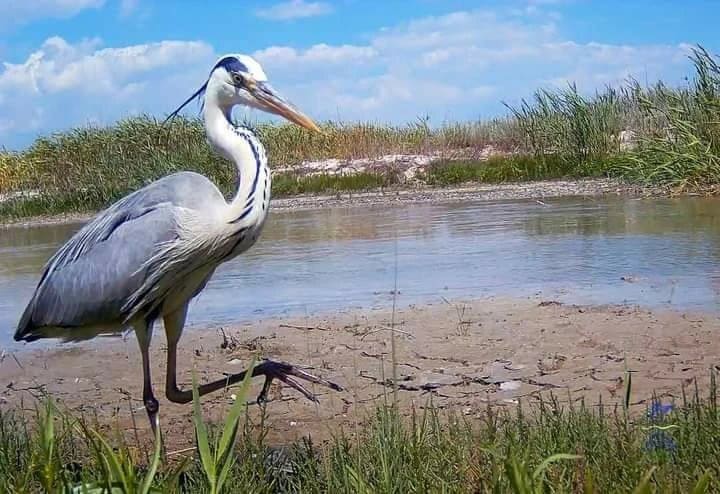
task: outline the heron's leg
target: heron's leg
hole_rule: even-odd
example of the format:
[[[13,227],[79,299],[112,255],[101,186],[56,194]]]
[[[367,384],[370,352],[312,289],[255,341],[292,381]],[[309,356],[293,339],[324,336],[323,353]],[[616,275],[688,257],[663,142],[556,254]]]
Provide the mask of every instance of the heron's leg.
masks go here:
[[[135,330],[142,357],[143,371],[143,399],[153,433],[156,433],[157,421],[157,416],[159,409],[159,404],[153,393],[151,379],[149,352],[153,325],[152,321],[145,321],[141,324],[136,325]]]
[[[265,401],[267,392],[273,379],[278,379],[298,391],[310,400],[317,402],[317,397],[298,382],[295,378],[321,385],[337,391],[342,391],[342,387],[337,384],[310,374],[288,363],[266,360],[253,367],[252,377],[263,375],[266,379],[262,390],[258,398],[258,402]],[[229,375],[224,378],[198,386],[198,392],[200,396],[222,389],[242,381],[245,377],[248,371],[246,370],[239,373]],[[169,400],[178,403],[189,403],[192,399],[192,390],[180,390],[175,386],[172,390],[168,390],[167,396]]]
[[[169,400],[175,402],[179,402],[177,398],[178,393],[182,394],[177,386],[176,368],[177,364],[177,345],[182,333],[186,319],[188,307],[187,304],[174,312],[164,316],[164,324],[166,335],[168,348],[166,374],[166,395]]]
[[[177,358],[177,346],[186,320],[187,310],[187,304],[172,313],[164,316],[164,322],[168,346],[166,381],[166,395],[169,400],[176,403],[189,403],[192,399],[192,390],[180,390],[177,386],[176,372]],[[309,399],[317,401],[316,397],[291,376],[328,387],[335,390],[343,390],[339,385],[312,375],[295,367],[290,364],[266,360],[254,367],[252,377],[263,375],[267,378],[257,401],[265,401],[272,380],[276,378],[297,390]],[[200,396],[222,389],[242,381],[245,377],[247,370],[197,387]]]

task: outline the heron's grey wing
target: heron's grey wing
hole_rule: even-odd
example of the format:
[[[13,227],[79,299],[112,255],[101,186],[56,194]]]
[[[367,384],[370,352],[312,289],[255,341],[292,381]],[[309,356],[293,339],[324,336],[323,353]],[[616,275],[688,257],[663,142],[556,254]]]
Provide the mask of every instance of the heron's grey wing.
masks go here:
[[[118,214],[102,215],[97,224],[102,226],[101,231],[85,231],[68,242],[56,258],[49,263],[33,298],[28,305],[18,326],[15,338],[30,340],[40,335],[35,330],[42,327],[65,328],[116,326],[123,323],[124,317],[122,310],[125,300],[141,286],[144,280],[143,266],[153,255],[159,246],[175,237],[175,218],[170,204],[165,203]]]
[[[205,177],[193,172],[180,172],[162,178],[124,197],[102,212],[73,236],[71,240],[61,247],[47,263],[40,285],[46,275],[61,267],[72,263],[97,244],[103,242],[113,234],[115,229],[127,222],[134,220],[155,209],[160,205],[167,204],[192,209],[199,209],[210,203],[224,200],[215,185]]]
[[[106,323],[111,324],[123,319],[122,309],[123,301],[142,285],[143,272],[138,272],[162,244],[173,239],[176,231],[174,208],[203,209],[224,201],[217,187],[204,176],[191,172],[180,172],[160,179],[124,197],[99,214],[79,231],[47,262],[37,288],[21,319],[14,339],[33,339],[33,329],[44,327],[75,327]]]

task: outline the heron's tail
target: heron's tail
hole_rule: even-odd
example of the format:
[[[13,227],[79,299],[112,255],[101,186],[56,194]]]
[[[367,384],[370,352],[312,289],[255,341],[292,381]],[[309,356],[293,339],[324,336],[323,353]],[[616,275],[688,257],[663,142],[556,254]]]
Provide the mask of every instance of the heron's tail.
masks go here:
[[[29,302],[22,315],[13,338],[16,341],[33,341],[42,337],[34,331],[38,328],[33,322],[32,318],[35,306],[35,297]]]

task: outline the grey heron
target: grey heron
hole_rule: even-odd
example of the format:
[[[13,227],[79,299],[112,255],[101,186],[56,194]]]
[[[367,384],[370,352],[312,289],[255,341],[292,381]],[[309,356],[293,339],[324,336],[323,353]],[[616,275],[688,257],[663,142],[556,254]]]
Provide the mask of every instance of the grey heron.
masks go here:
[[[176,378],[177,346],[185,325],[189,301],[202,291],[218,266],[250,248],[260,235],[268,213],[270,198],[271,176],[264,147],[251,128],[234,124],[231,118],[232,108],[240,105],[279,115],[306,129],[318,131],[316,124],[277,93],[270,85],[260,64],[248,55],[233,54],[219,58],[203,85],[169,116],[168,121],[194,99],[202,100],[202,116],[208,142],[221,155],[236,165],[237,183],[233,199],[227,200],[212,181],[197,172],[181,172],[166,176],[124,197],[97,215],[66,242],[47,262],[36,289],[21,318],[14,336],[15,341],[32,341],[42,338],[58,338],[65,341],[85,340],[101,335],[118,335],[134,329],[140,348],[143,371],[143,400],[152,428],[156,427],[159,404],[152,390],[149,349],[154,321],[162,317],[167,340],[166,396],[171,402],[186,403],[192,401],[192,390],[179,390]],[[298,379],[341,390],[338,385],[310,374],[288,363],[265,360],[253,369],[252,376],[265,375],[265,381],[258,400],[265,400],[272,379],[277,379],[297,390],[309,399],[317,399]],[[242,372],[199,386],[202,395],[241,381],[247,372]]]

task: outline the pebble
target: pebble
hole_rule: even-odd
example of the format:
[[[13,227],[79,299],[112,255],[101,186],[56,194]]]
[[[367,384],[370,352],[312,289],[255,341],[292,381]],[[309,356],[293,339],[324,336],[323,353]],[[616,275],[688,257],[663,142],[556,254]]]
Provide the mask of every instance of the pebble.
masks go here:
[[[513,391],[518,389],[522,386],[520,381],[507,381],[500,384],[499,389],[502,391]]]

